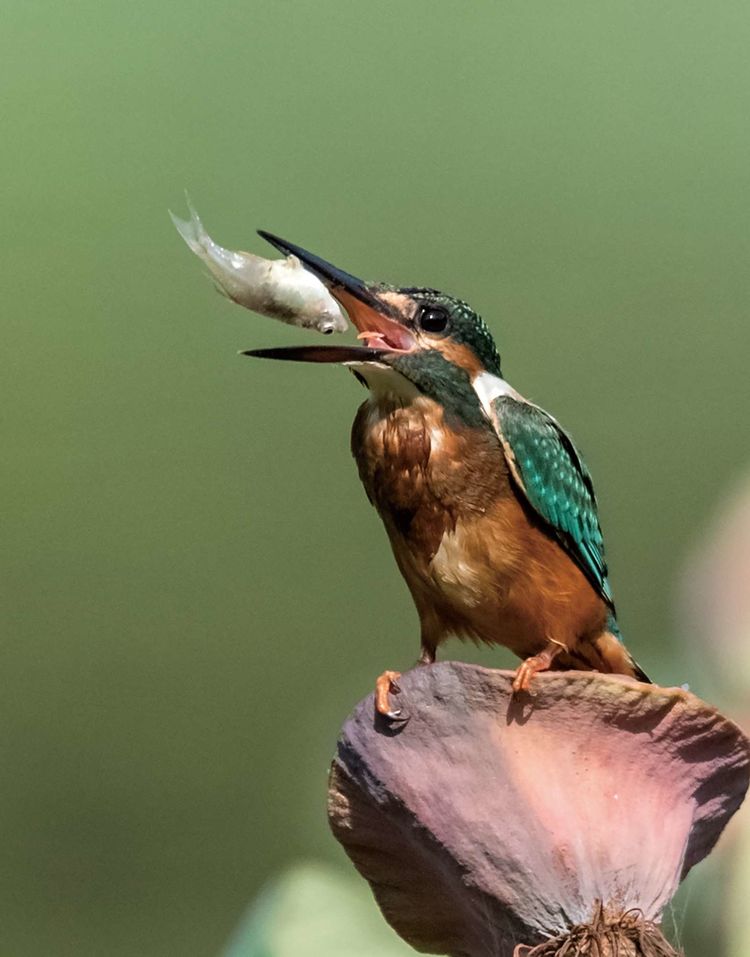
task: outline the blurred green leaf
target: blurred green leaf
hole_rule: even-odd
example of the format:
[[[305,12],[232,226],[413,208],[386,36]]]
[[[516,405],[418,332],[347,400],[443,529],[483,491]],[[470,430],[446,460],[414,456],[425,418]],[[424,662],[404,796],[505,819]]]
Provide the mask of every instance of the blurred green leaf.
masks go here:
[[[224,952],[223,957],[357,957],[407,957],[414,954],[412,948],[402,942],[386,923],[380,914],[365,882],[353,877],[349,878],[334,869],[321,864],[305,863],[296,867],[269,885],[250,908]]]

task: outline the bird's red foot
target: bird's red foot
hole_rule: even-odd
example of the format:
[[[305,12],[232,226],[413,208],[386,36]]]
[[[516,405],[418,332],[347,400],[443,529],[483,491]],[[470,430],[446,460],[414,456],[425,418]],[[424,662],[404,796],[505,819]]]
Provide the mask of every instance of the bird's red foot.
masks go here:
[[[512,686],[514,693],[525,692],[529,691],[533,677],[538,673],[549,669],[555,657],[565,647],[560,643],[551,641],[542,652],[523,661],[516,671]]]
[[[375,706],[378,713],[392,720],[399,718],[401,715],[401,709],[392,710],[389,698],[390,693],[397,694],[401,692],[396,680],[401,677],[401,673],[394,671],[385,671],[376,679],[375,694]]]

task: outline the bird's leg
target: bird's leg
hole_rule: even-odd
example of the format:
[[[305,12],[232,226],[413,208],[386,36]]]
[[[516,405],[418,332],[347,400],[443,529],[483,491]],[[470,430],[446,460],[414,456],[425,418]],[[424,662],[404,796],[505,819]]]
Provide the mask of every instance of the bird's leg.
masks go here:
[[[385,671],[376,679],[375,694],[375,706],[378,713],[392,720],[399,718],[401,715],[401,709],[392,710],[390,704],[389,697],[389,693],[400,694],[400,689],[396,681],[401,677],[401,673],[396,671]]]
[[[375,698],[375,706],[378,713],[392,720],[402,717],[401,709],[391,709],[389,695],[401,693],[397,682],[402,673],[394,671],[385,671],[376,679]],[[434,663],[436,656],[436,649],[435,645],[423,641],[421,647],[421,653],[416,665],[428,665]]]
[[[434,663],[436,659],[436,646],[423,641],[421,645],[421,651],[417,663],[419,665],[429,665]]]
[[[547,644],[540,653],[524,660],[516,671],[512,686],[514,693],[523,692],[528,692],[533,678],[535,674],[549,669],[555,657],[562,651],[568,650],[564,644],[553,639],[549,639]]]

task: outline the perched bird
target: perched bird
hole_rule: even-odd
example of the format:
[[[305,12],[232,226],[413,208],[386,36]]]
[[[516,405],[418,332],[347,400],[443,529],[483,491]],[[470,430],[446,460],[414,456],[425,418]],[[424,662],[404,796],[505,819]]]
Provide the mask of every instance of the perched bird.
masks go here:
[[[432,289],[366,283],[291,243],[260,230],[260,235],[287,255],[294,255],[323,281],[356,325],[363,346],[310,346],[252,350],[244,354],[260,357],[345,364],[371,392],[354,420],[351,445],[366,492],[384,522],[397,563],[416,604],[421,626],[421,663],[432,663],[441,642],[451,635],[508,647],[523,660],[514,678],[515,692],[527,691],[535,673],[548,669],[579,669],[622,674],[649,681],[622,643],[618,630],[591,477],[572,440],[551,415],[519,394],[503,378],[498,350],[485,322],[466,302]],[[376,682],[376,707],[384,716],[397,717],[388,692],[398,693],[398,672],[387,671]]]

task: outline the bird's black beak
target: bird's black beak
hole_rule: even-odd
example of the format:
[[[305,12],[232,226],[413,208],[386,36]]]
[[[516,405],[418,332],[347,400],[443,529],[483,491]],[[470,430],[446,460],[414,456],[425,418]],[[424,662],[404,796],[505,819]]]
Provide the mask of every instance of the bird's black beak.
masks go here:
[[[355,363],[383,361],[386,356],[384,351],[362,346],[307,345],[299,346],[276,347],[244,350],[239,353],[249,357],[305,362],[332,363]]]
[[[257,357],[304,361],[344,363],[349,362],[381,361],[390,354],[408,352],[414,348],[415,340],[407,328],[396,317],[395,310],[379,294],[380,287],[367,283],[297,245],[286,241],[264,230],[257,230],[260,236],[284,254],[296,256],[306,268],[323,281],[331,293],[344,308],[367,346],[310,346],[254,350],[247,350],[241,354]]]

